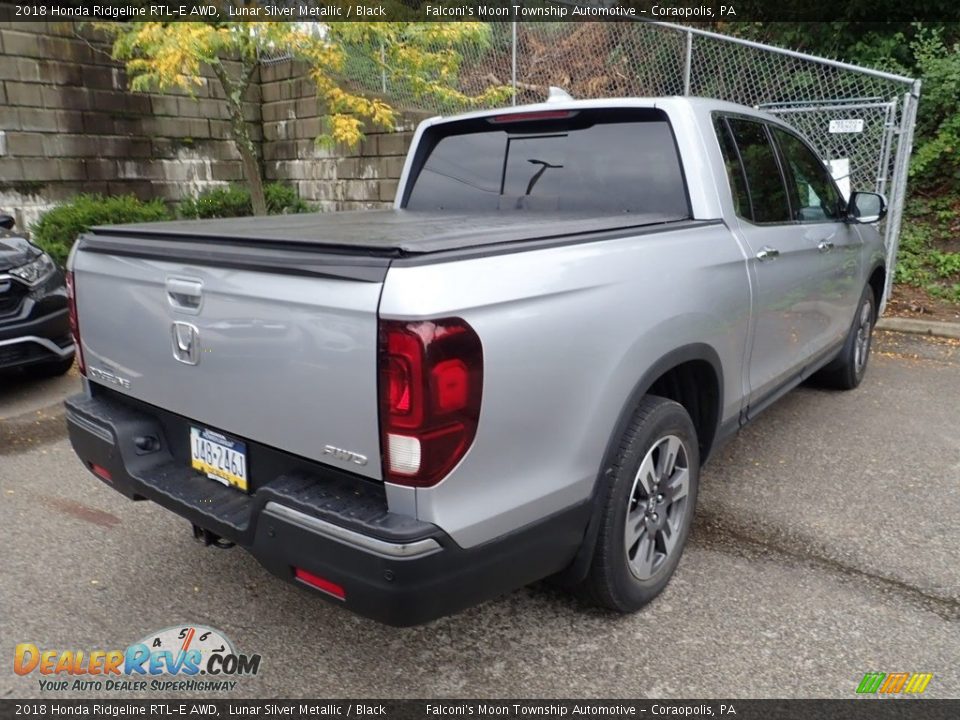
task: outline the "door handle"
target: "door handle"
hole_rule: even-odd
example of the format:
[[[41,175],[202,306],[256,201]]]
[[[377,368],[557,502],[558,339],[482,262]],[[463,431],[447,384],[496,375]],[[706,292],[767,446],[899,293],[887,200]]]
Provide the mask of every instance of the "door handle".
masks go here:
[[[174,309],[192,314],[198,314],[202,300],[202,281],[182,278],[167,278],[166,287],[169,303]]]
[[[834,247],[834,243],[830,241],[821,241],[818,245],[818,250],[822,253],[830,252]]]
[[[755,255],[761,262],[772,260],[776,258],[780,255],[780,251],[769,246],[765,246]]]

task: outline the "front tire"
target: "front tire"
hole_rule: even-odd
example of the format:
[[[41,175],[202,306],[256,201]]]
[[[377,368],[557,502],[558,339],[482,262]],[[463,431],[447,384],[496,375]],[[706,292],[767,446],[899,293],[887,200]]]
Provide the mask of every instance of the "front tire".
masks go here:
[[[819,374],[824,384],[835,389],[850,390],[859,386],[865,375],[871,347],[873,327],[876,321],[876,301],[872,287],[868,284],[863,291],[854,320],[843,347],[837,358]]]
[[[676,402],[658,396],[646,396],[641,402],[620,442],[612,470],[600,481],[607,483],[600,498],[604,508],[598,538],[588,575],[577,589],[579,595],[589,603],[624,613],[635,612],[651,601],[665,588],[678,564],[690,531],[697,497],[700,466],[696,430],[686,410]]]

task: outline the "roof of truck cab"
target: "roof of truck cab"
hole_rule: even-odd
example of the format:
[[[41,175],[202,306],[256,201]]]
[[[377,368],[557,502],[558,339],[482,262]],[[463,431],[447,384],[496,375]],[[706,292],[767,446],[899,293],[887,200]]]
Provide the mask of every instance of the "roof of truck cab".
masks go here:
[[[431,117],[423,122],[428,125],[492,116],[557,110],[633,108],[661,109],[668,113],[672,110],[687,109],[697,113],[717,111],[755,116],[781,124],[786,124],[780,118],[757,108],[728,101],[713,98],[693,96],[653,96],[649,97],[622,97],[587,99],[556,100],[539,103],[500,108],[479,110],[455,115]]]

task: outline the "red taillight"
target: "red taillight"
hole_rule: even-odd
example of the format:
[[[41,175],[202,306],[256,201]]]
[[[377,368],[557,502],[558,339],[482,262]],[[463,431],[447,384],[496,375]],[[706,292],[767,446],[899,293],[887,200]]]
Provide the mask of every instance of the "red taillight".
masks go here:
[[[89,467],[93,473],[105,481],[112,482],[112,475],[109,470],[101,466],[94,463],[90,463]]]
[[[295,576],[298,579],[313,587],[337,598],[343,600],[345,599],[345,591],[343,587],[324,578],[316,575],[300,568],[294,568]]]
[[[80,373],[86,375],[84,358],[82,349],[76,302],[76,293],[74,275],[74,271],[70,270],[66,272],[66,284],[69,313],[69,322],[72,336],[75,347],[75,355],[78,368]]]
[[[482,345],[475,331],[461,318],[447,318],[439,320],[412,322],[383,320],[380,324],[380,367],[381,429],[384,479],[401,484],[422,487],[435,485],[442,480],[463,457],[473,442],[479,417],[482,391],[483,369]]]

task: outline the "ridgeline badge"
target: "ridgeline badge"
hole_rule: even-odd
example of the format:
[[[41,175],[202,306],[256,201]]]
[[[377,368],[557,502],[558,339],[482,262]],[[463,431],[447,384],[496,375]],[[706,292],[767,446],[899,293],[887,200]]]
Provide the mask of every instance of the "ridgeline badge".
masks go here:
[[[119,692],[162,691],[232,691],[237,685],[235,677],[256,675],[260,670],[261,655],[236,653],[232,642],[221,632],[208,626],[186,625],[165,628],[147,636],[123,650],[42,650],[34,643],[20,643],[15,647],[14,670],[17,675],[25,676],[35,672],[40,673],[39,686],[40,691],[78,691],[89,690]]]

